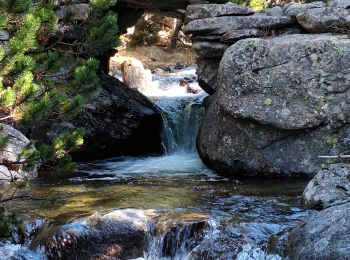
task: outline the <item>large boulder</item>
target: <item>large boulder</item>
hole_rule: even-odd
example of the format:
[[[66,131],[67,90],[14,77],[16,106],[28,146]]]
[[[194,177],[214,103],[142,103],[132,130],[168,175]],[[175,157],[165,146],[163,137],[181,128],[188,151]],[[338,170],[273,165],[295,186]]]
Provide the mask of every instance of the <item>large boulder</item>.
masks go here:
[[[85,128],[86,132],[84,140],[84,144],[78,151],[74,153],[74,157],[79,160],[85,160],[103,158],[114,156],[127,155],[135,155],[158,154],[162,153],[161,137],[162,119],[160,112],[156,106],[148,99],[136,90],[129,88],[124,84],[111,76],[105,75],[101,77],[102,87],[88,102],[84,110],[73,123],[77,127],[81,127]]]
[[[346,164],[340,164],[338,165],[332,165],[327,169],[320,171],[308,184],[303,194],[303,201],[308,207],[320,209],[326,208],[338,203],[345,201],[350,199],[350,166]]]
[[[222,173],[269,176],[284,175],[313,177],[320,169],[325,161],[317,156],[344,152],[349,149],[346,141],[350,136],[350,100],[350,65],[347,61],[350,57],[350,41],[346,36],[321,35],[289,35],[266,39],[248,39],[242,40],[231,46],[225,53],[220,65],[215,100],[211,102],[198,138],[197,147],[202,158],[208,166]]]
[[[186,12],[185,16],[186,18],[185,23],[195,20],[213,17],[225,16],[229,16],[248,15],[254,14],[254,11],[252,9],[229,2],[230,3],[224,4],[205,4],[189,5],[186,11]]]
[[[224,53],[230,45],[242,39],[268,36],[282,33],[286,28],[293,27],[293,19],[283,15],[283,8],[277,7],[268,9],[263,12],[255,14],[251,9],[230,3],[222,5],[214,4],[194,4],[187,7],[185,19],[187,23],[185,27],[186,33],[192,35],[193,49],[199,57],[197,61],[198,67],[197,72],[200,86],[209,94],[215,94],[217,73],[220,61]]]
[[[341,32],[345,33],[350,25],[350,10],[346,9],[338,8],[324,7],[326,8],[317,8],[305,10],[304,12],[298,14],[296,17],[299,24],[308,31],[312,33],[337,32]]]
[[[29,140],[20,132],[11,126],[4,124],[0,124],[0,138],[4,140],[4,146],[0,150],[0,184],[13,180],[21,181],[28,180],[36,178],[40,164],[39,160],[35,163],[33,167],[28,168],[26,163],[26,158],[21,154],[26,150],[35,150],[35,148],[31,145]]]
[[[350,250],[350,202],[331,207],[312,216],[297,227],[293,229],[290,235],[290,240],[289,244],[290,252],[290,259],[308,259],[312,260],[323,259],[348,259]]]
[[[197,20],[192,21],[187,24],[185,28],[186,33],[194,35],[222,35],[233,30],[258,29],[267,30],[272,28],[276,29],[293,25],[291,18],[284,16],[271,16],[264,14],[260,13],[255,15],[245,16],[228,16],[208,18]]]

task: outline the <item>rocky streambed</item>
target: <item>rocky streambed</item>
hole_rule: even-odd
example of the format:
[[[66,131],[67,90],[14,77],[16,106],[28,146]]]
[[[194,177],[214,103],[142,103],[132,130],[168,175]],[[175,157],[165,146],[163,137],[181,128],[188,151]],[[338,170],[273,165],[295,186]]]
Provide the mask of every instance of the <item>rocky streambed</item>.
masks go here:
[[[289,255],[288,246],[288,234],[291,229],[313,212],[302,207],[300,201],[302,192],[307,184],[305,180],[277,180],[249,179],[238,181],[232,178],[221,177],[205,166],[197,154],[196,145],[196,137],[204,115],[203,100],[206,94],[186,94],[183,87],[178,85],[179,75],[155,76],[157,83],[153,93],[159,93],[151,98],[162,115],[164,124],[162,138],[166,155],[127,157],[120,157],[80,164],[75,176],[59,180],[36,179],[31,182],[27,195],[36,198],[46,198],[46,200],[33,200],[27,199],[11,201],[7,206],[23,218],[24,222],[15,227],[14,234],[0,241],[0,259],[168,259],[280,259]],[[186,77],[193,78],[194,69],[185,73]],[[166,97],[162,96],[163,92],[172,94]],[[170,88],[180,88],[180,93]]]
[[[58,185],[43,181],[33,182],[30,194],[34,196],[38,195],[57,199],[43,206],[42,202],[29,200],[12,202],[11,207],[26,218],[24,225],[15,232],[12,237],[1,241],[0,252],[1,259],[78,259],[104,259],[108,257],[127,259],[142,257],[146,259],[237,259],[254,259],[261,258],[280,259],[288,254],[286,246],[289,230],[312,212],[301,208],[299,197],[306,183],[302,181],[289,182],[285,181],[243,181],[239,184],[234,180],[221,178],[205,170],[201,172],[193,168],[193,172],[178,172],[178,174],[156,173],[151,174],[140,173],[135,176],[118,176],[115,165],[118,161],[109,160],[89,165],[89,175],[83,178],[64,181]]]

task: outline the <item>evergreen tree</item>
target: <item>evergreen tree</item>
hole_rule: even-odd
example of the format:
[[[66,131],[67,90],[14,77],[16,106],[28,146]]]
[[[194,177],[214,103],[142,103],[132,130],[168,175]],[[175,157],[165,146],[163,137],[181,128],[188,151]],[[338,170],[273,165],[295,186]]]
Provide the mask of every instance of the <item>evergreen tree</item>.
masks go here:
[[[91,0],[89,18],[83,21],[74,20],[75,12],[67,12],[64,18],[59,21],[54,12],[54,0],[0,0],[0,122],[15,125],[30,138],[34,128],[40,128],[48,131],[52,124],[70,120],[80,112],[90,94],[98,88],[100,84],[98,75],[99,63],[96,57],[115,47],[118,42],[117,14],[107,10],[112,6],[116,4],[116,0]],[[72,133],[63,132],[50,143],[37,144],[34,139],[33,144],[37,146],[37,153],[30,148],[22,153],[27,158],[26,167],[31,168],[39,160],[45,165],[55,165],[66,171],[73,170],[75,165],[68,154],[83,143],[83,129],[78,129]],[[0,138],[0,150],[6,146],[7,138]],[[72,40],[71,35],[77,32],[79,36]],[[70,28],[62,31],[61,28]]]

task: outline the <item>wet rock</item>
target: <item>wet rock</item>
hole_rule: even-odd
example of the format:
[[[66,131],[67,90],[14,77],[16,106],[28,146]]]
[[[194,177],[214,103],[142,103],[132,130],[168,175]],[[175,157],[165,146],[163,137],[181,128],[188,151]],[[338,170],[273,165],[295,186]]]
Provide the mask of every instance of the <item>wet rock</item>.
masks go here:
[[[324,161],[317,156],[331,154],[335,151],[342,153],[348,151],[346,141],[350,134],[349,109],[350,82],[347,77],[350,66],[347,61],[350,56],[349,39],[344,36],[323,35],[289,35],[266,39],[248,39],[242,40],[231,46],[225,53],[220,65],[215,102],[212,102],[206,114],[198,139],[197,146],[202,159],[209,167],[226,174],[237,174],[271,176],[284,175],[313,177],[319,170]]]
[[[349,240],[350,242],[350,202],[328,208],[312,216],[297,227],[291,232],[289,245],[290,249],[290,258],[293,259],[311,259],[309,260],[318,259],[346,259],[349,257],[350,247]]]
[[[195,213],[181,213],[179,214],[165,214],[153,219],[149,249],[147,253],[150,259],[159,259],[163,257],[168,257],[175,258],[180,255],[187,254],[203,240],[206,230],[210,228],[209,220],[210,216],[205,214]]]
[[[89,160],[114,156],[125,155],[134,155],[157,154],[162,153],[161,139],[160,134],[162,126],[162,119],[160,113],[153,103],[137,91],[129,88],[118,80],[107,75],[101,76],[102,87],[88,102],[84,110],[73,123],[77,127],[84,127],[86,131],[83,146],[72,155],[78,160]]]
[[[284,14],[285,15],[291,18],[296,19],[296,16],[306,10],[311,9],[320,8],[324,7],[324,3],[321,1],[317,1],[319,2],[303,3],[294,3],[288,4],[283,8]]]
[[[303,201],[308,207],[320,209],[326,208],[338,203],[348,200],[350,197],[350,166],[345,164],[341,164],[337,165],[331,165],[328,169],[320,171],[309,183],[306,188],[303,194]]]
[[[297,15],[297,20],[300,25],[308,31],[312,33],[338,32],[340,32],[350,26],[350,10],[338,8],[331,8],[321,8],[309,9]]]
[[[191,21],[201,19],[213,17],[228,16],[249,15],[254,14],[253,10],[247,7],[236,5],[238,4],[230,3],[231,2],[224,4],[205,4],[189,5],[187,9],[185,14],[186,18],[185,22],[187,23]]]
[[[38,170],[40,166],[40,160],[34,166],[27,169],[25,164],[26,158],[22,156],[22,152],[26,149],[35,150],[35,148],[30,145],[30,141],[20,132],[11,126],[4,124],[0,124],[0,138],[7,138],[6,144],[0,152],[0,163],[3,165],[0,165],[0,184],[5,183],[11,180],[20,180],[20,181],[33,179],[37,177]]]
[[[96,213],[83,220],[76,221],[62,226],[52,224],[43,227],[31,244],[31,248],[34,249],[39,247],[44,248],[44,254],[51,259],[63,258],[76,259],[86,259],[91,257],[100,259],[105,257],[128,258],[134,258],[141,257],[146,246],[146,235],[149,231],[149,227],[148,222],[157,214],[152,210],[124,209],[126,210],[117,210],[107,214]]]
[[[43,254],[51,259],[120,259],[134,259],[138,257],[142,257],[146,251],[150,259],[159,259],[164,256],[169,257],[173,257],[179,253],[189,251],[195,247],[203,238],[205,230],[209,228],[209,215],[197,213],[164,213],[152,210],[132,209],[121,209],[105,214],[98,212],[83,219],[78,220],[62,225],[54,223],[47,223],[37,230],[34,238],[31,243],[30,248],[37,251],[41,250]]]
[[[220,63],[220,59],[198,59],[197,62],[197,69],[198,81],[200,86],[203,90],[209,94],[213,94],[216,90],[216,83],[219,65]]]
[[[197,85],[189,84],[187,84],[186,89],[186,93],[195,94],[197,94],[203,91],[204,90]]]

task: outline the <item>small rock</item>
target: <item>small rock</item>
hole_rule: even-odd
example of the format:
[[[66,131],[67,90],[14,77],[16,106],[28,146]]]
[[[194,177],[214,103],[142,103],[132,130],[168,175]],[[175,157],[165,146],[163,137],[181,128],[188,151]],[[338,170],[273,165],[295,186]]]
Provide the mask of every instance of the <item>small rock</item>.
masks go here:
[[[24,149],[28,148],[30,141],[20,132],[11,126],[4,124],[0,124],[0,137],[9,137],[5,147],[0,152],[0,162],[6,164],[0,166],[0,184],[6,182],[3,180],[12,180],[10,179],[24,180],[33,179],[37,177],[39,166],[40,168],[40,161],[37,161],[35,165],[30,170],[26,169],[25,164],[17,163],[18,162],[25,162],[26,158],[21,155]],[[36,150],[32,145],[29,149]],[[7,162],[10,165],[6,165]]]
[[[303,201],[308,207],[320,209],[326,208],[350,198],[350,165],[341,164],[330,165],[329,169],[320,171],[308,184],[303,194]]]
[[[269,16],[282,16],[284,15],[282,7],[278,6],[274,6],[276,7],[268,8],[264,9],[261,13],[263,13]]]
[[[192,45],[193,50],[195,51],[198,56],[205,58],[218,58],[222,57],[224,53],[229,47],[229,45],[228,44],[212,42],[199,41],[195,41]]]
[[[89,16],[90,10],[90,6],[89,4],[85,4],[81,3],[79,4],[73,4],[60,6],[56,12],[55,13],[57,17],[61,20],[63,20],[66,16],[72,12],[74,15],[73,19],[79,21],[86,21]]]
[[[200,86],[191,85],[193,84],[188,84],[186,87],[186,92],[189,93],[193,94],[197,94],[203,91],[204,90],[199,87]]]
[[[262,36],[267,33],[263,31],[258,29],[245,29],[241,30],[234,30],[226,32],[221,38],[220,41],[223,42],[229,42],[233,43],[239,40],[249,38],[253,38],[261,36]]]

